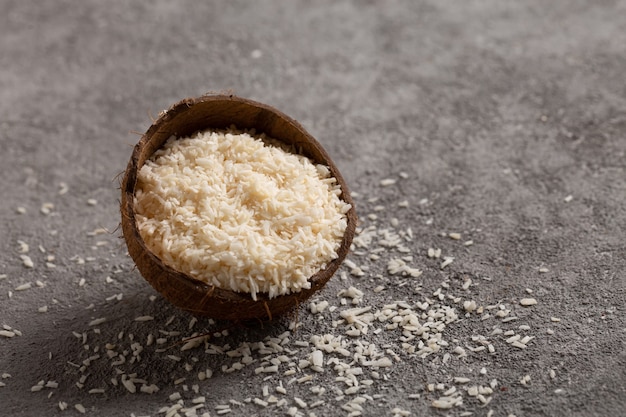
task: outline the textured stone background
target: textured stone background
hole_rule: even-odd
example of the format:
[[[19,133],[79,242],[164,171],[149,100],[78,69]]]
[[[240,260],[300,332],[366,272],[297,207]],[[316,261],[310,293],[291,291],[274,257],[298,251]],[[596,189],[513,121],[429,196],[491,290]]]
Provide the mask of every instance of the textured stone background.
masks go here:
[[[442,332],[451,347],[471,345],[473,334],[493,339],[496,353],[476,352],[442,365],[442,353],[423,359],[406,355],[361,395],[374,396],[363,404],[363,415],[392,415],[394,406],[418,415],[486,415],[492,409],[495,416],[601,416],[626,414],[626,254],[626,1],[319,1],[198,2],[52,1],[44,2],[1,0],[0,5],[0,162],[3,177],[0,188],[0,324],[21,331],[22,336],[0,337],[0,373],[12,375],[0,379],[0,403],[7,416],[75,415],[78,402],[93,416],[155,415],[182,386],[172,382],[185,375],[189,387],[197,383],[213,417],[216,405],[235,399],[245,405],[233,407],[233,415],[284,415],[289,407],[266,409],[243,400],[262,396],[262,385],[273,387],[282,376],[265,381],[250,368],[226,375],[219,370],[229,360],[195,353],[176,363],[147,348],[135,372],[160,386],[158,394],[131,394],[109,382],[116,372],[104,355],[89,365],[83,390],[76,386],[82,373],[68,362],[80,364],[100,345],[133,334],[143,342],[149,333],[177,329],[187,337],[189,317],[158,297],[133,268],[118,233],[118,179],[139,136],[151,124],[150,117],[180,99],[213,91],[228,91],[275,106],[301,122],[328,150],[355,192],[363,226],[389,227],[390,218],[413,230],[412,265],[425,271],[418,280],[386,274],[384,264],[353,255],[354,262],[371,269],[365,277],[335,278],[317,297],[339,306],[338,291],[352,285],[365,292],[363,304],[377,308],[394,300],[421,301],[447,280],[451,293],[485,306],[504,303],[519,320],[507,323],[463,314],[463,305],[455,305],[461,318]],[[495,378],[500,382],[487,407],[465,394],[463,405],[443,413],[433,409],[430,402],[442,394],[425,392],[425,383],[442,383],[465,390],[450,380],[463,375],[482,385]],[[302,414],[347,415],[333,387],[342,387],[331,367],[309,384],[290,384],[288,399],[298,396],[310,403],[321,398],[326,403]],[[294,316],[269,324],[236,327],[214,343],[236,345],[285,332]],[[318,319],[303,305],[296,317],[303,323],[291,339],[307,341],[311,334],[332,333],[336,312]],[[521,324],[528,324],[534,339],[525,350],[516,349],[491,334],[493,328],[516,329]],[[439,248],[455,261],[444,269],[426,255],[428,247]],[[363,337],[370,342],[397,346],[397,332]],[[23,267],[17,240],[27,242],[35,268]],[[217,370],[211,380],[198,382],[193,375],[205,365]],[[58,381],[59,387],[30,392],[38,381]],[[88,323],[99,316],[108,318],[98,335]],[[522,309],[517,300],[532,295],[539,303]],[[195,329],[210,332],[217,327],[202,319]],[[90,353],[72,332],[87,333]],[[374,220],[367,218],[377,204],[387,207]],[[320,398],[309,391],[314,384],[328,389]],[[464,239],[458,243],[441,234],[460,232]],[[152,314],[156,320],[139,324],[134,317]],[[459,285],[467,276],[475,282],[466,292]],[[396,185],[380,187],[382,178],[398,178]],[[46,202],[55,204],[50,215],[39,213]],[[112,233],[94,236],[87,234],[102,226]],[[87,394],[88,389],[106,386],[106,394]],[[181,369],[196,356],[192,373]],[[52,255],[56,268],[45,267],[46,257]],[[61,413],[57,402],[67,401],[69,409]],[[32,289],[15,291],[23,283],[32,283]],[[67,184],[68,193],[60,195],[60,182]],[[410,202],[408,209],[396,206],[402,199]],[[532,378],[527,385],[518,382],[527,374]]]

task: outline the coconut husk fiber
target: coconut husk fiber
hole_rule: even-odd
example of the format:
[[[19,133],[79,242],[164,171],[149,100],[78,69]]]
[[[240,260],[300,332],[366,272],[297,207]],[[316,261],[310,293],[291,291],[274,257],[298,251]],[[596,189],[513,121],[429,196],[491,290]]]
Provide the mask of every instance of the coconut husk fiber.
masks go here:
[[[229,95],[209,95],[200,97],[184,99],[162,113],[135,146],[121,184],[121,212],[123,234],[129,253],[142,276],[160,293],[175,306],[196,315],[228,320],[271,319],[289,311],[323,287],[336,271],[347,255],[354,235],[357,219],[356,212],[345,181],[336,166],[321,145],[296,121],[270,106],[247,99]],[[138,172],[145,162],[172,136],[179,138],[190,136],[198,131],[224,129],[233,125],[240,129],[255,129],[257,133],[263,133],[286,144],[315,163],[326,165],[341,187],[341,199],[353,207],[347,214],[348,224],[338,252],[338,258],[328,263],[326,267],[309,278],[312,288],[270,299],[265,293],[258,293],[256,302],[248,293],[236,292],[206,284],[165,264],[147,248],[139,232],[134,212],[134,198]]]

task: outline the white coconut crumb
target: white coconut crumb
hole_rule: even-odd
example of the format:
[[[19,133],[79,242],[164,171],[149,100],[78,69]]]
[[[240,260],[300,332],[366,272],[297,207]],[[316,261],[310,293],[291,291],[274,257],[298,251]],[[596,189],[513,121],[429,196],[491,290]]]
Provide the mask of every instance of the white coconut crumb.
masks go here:
[[[300,398],[298,397],[294,397],[293,399],[296,404],[301,408],[306,408],[308,407],[307,403]]]
[[[463,245],[466,246],[472,246],[474,244],[473,240],[468,240],[464,242]]]
[[[363,292],[356,288],[352,286],[347,289],[341,290],[338,294],[339,297],[347,297],[352,299],[352,304],[358,304],[362,301],[364,294]]]
[[[44,306],[38,308],[38,312],[41,313],[46,313],[48,310],[48,306],[44,305]]]
[[[329,304],[329,302],[325,300],[316,303],[311,301],[310,306],[310,310],[312,314],[322,313],[322,312],[328,308]]]
[[[572,196],[574,195],[569,195],[564,198],[564,202],[568,203],[572,201],[574,197]]]
[[[561,319],[556,317],[552,317],[550,318],[551,322],[560,322],[561,320]]]
[[[47,215],[51,213],[51,212],[54,208],[54,204],[49,202],[45,202],[47,203],[43,203],[40,209],[40,212],[45,215]]]
[[[16,212],[19,214],[25,214],[27,212],[26,208],[22,206],[18,206],[17,208],[16,206]]]
[[[81,404],[79,403],[74,405],[75,409],[82,414],[84,414],[86,411],[85,407]]]
[[[87,392],[90,394],[103,394],[107,391],[103,388],[93,388],[95,389],[91,389]]]
[[[29,251],[29,246],[26,242],[19,240],[17,242],[19,247],[18,250],[19,253],[28,253]]]
[[[409,203],[408,200],[403,200],[399,202],[398,201],[397,206],[403,208],[407,208],[409,207]]]
[[[542,273],[546,273],[549,272],[549,269],[545,267],[540,267],[538,270],[538,272]]]
[[[60,182],[58,186],[59,186],[58,195],[65,195],[69,191],[69,187],[67,183],[63,182]]]
[[[411,267],[402,259],[398,258],[393,258],[388,261],[387,266],[387,272],[392,275],[400,274],[404,276],[410,276],[414,278],[418,278],[422,275],[422,271],[420,269]]]
[[[31,288],[32,288],[32,284],[29,282],[30,283],[25,283],[18,286],[13,290],[17,291],[22,291],[27,290]]]
[[[448,233],[448,237],[451,239],[456,240],[460,240],[462,237],[463,236],[459,233],[455,232],[450,232],[452,233]]]
[[[440,258],[441,254],[441,249],[429,248],[428,249],[427,254],[429,258],[433,258],[436,259]]]
[[[520,300],[520,305],[525,306],[532,306],[537,304],[537,300],[534,298],[524,298]]]
[[[0,336],[8,338],[13,338],[16,334],[14,331],[8,330],[0,330]]]
[[[20,258],[22,261],[23,266],[27,268],[34,268],[34,264],[32,260],[28,255],[22,255],[24,254],[20,255]]]
[[[96,326],[104,323],[108,320],[105,318],[98,318],[89,322],[88,326]]]
[[[472,312],[476,310],[477,309],[477,305],[475,301],[473,300],[467,300],[463,302],[463,306],[464,310],[468,312]]]
[[[387,178],[382,180],[378,183],[383,187],[392,185],[396,183],[398,181],[395,179],[391,178]]]
[[[441,263],[440,268],[440,269],[444,269],[445,268],[454,262],[454,257],[444,257],[444,261]]]
[[[108,230],[105,228],[97,228],[92,231],[87,233],[88,236],[96,236],[104,234],[110,234],[109,230]]]
[[[431,405],[433,408],[444,409],[450,409],[456,406],[462,405],[462,398],[459,394],[459,396],[455,396],[449,397],[443,396],[436,400],[432,401]]]
[[[36,392],[41,391],[44,387],[45,380],[41,380],[35,385],[31,387],[30,391],[32,392]]]
[[[87,203],[87,205],[92,206],[96,206],[98,203],[99,202],[95,199],[91,198],[86,201]]]
[[[392,416],[393,417],[407,417],[412,414],[411,413],[410,411],[402,409],[398,407],[396,407],[391,410]]]

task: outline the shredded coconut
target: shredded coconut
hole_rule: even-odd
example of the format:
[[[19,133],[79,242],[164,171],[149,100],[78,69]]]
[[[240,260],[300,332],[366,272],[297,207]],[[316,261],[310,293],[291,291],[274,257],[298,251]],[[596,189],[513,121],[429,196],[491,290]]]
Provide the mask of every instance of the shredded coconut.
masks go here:
[[[273,140],[231,130],[224,132],[201,132],[189,138],[170,138],[140,170],[135,201],[138,227],[147,246],[168,265],[217,287],[250,293],[254,299],[260,291],[273,297],[310,288],[309,278],[335,258],[347,224],[346,214],[351,207],[339,198],[341,191],[327,167],[314,164],[306,157],[288,152]]]

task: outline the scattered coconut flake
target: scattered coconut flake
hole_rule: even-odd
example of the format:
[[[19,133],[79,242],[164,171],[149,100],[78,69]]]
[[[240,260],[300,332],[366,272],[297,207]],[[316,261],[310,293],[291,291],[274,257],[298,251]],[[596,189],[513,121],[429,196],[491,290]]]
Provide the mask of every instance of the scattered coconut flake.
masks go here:
[[[31,258],[27,255],[20,255],[20,257],[22,261],[24,267],[29,268],[33,268],[34,266],[34,264]]]
[[[535,305],[537,304],[537,300],[533,298],[524,298],[520,300],[520,305],[525,306],[530,306]]]
[[[453,263],[454,259],[454,257],[444,257],[444,261],[441,263],[440,268],[440,269],[444,269],[445,268],[449,265]]]
[[[54,208],[54,204],[49,202],[45,202],[47,203],[43,203],[40,209],[40,212],[45,215],[47,215],[51,213],[51,212]]]
[[[59,184],[59,188],[58,195],[65,195],[69,190],[69,186],[64,182],[60,182]]]
[[[396,180],[397,179],[387,178],[382,180],[378,183],[382,186],[389,186],[394,184],[398,181]]]
[[[105,322],[106,322],[107,319],[105,318],[98,318],[89,322],[88,326],[96,326],[101,324]]]
[[[21,253],[28,253],[29,251],[29,246],[26,242],[19,240],[17,242],[19,246],[18,252]]]
[[[31,288],[32,286],[32,284],[30,283],[24,283],[15,288],[15,291],[23,291]]]
[[[95,389],[91,389],[87,392],[90,394],[104,394],[106,392],[104,388],[93,388]]]

